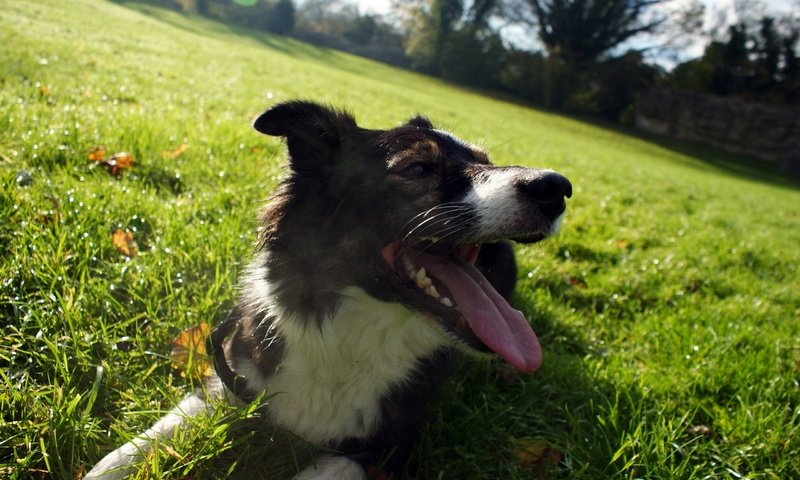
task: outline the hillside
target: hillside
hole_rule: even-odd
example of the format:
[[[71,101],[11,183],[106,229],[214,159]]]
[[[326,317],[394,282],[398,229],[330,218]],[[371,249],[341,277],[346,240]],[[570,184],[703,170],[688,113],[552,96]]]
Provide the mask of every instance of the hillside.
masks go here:
[[[257,224],[255,211],[276,185],[284,155],[282,144],[251,130],[252,117],[275,102],[300,97],[348,108],[363,126],[386,129],[422,112],[440,127],[485,147],[495,163],[553,168],[570,178],[576,189],[561,234],[541,245],[519,247],[519,286],[513,303],[530,319],[544,347],[544,366],[534,374],[519,377],[486,362],[465,362],[432,409],[408,472],[419,478],[800,478],[800,247],[800,189],[732,156],[709,149],[632,136],[625,132],[540,111],[338,52],[283,38],[233,28],[147,3],[92,0],[0,0],[0,313],[5,334],[0,339],[0,477],[75,479],[107,452],[147,426],[194,387],[170,357],[171,342],[182,329],[224,318],[235,298],[237,277],[251,250]],[[220,478],[232,468],[263,472],[264,432],[252,433],[245,416],[220,409],[213,419],[151,459],[141,478]],[[109,154],[129,151],[136,163],[117,178],[87,157],[101,144]],[[112,241],[116,229],[130,231],[138,253],[125,257]],[[230,430],[215,425],[222,416],[237,418]]]

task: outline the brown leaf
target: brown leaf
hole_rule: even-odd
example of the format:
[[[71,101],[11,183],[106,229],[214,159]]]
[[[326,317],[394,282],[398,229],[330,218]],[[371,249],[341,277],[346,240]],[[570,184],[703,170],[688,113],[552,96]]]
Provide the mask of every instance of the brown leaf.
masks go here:
[[[96,146],[92,147],[88,155],[88,159],[97,162],[101,162],[105,160],[106,152],[106,148],[100,144]]]
[[[115,176],[119,176],[126,170],[130,169],[135,163],[133,155],[127,152],[119,152],[112,155],[106,159],[106,149],[102,146],[94,146],[88,155],[89,159],[105,167],[108,172]]]
[[[180,146],[175,149],[171,151],[166,151],[162,152],[162,155],[166,158],[175,158],[177,157],[186,151],[188,147],[188,144],[184,142]]]
[[[118,152],[111,156],[105,163],[111,174],[115,176],[130,168],[135,164],[133,155],[127,152]]]
[[[112,236],[112,241],[114,245],[121,253],[130,258],[135,257],[138,252],[138,246],[133,238],[133,233],[127,230],[117,229]]]
[[[176,363],[176,367],[180,369],[181,376],[186,377],[198,378],[207,377],[212,374],[212,364],[210,356],[206,353],[206,340],[210,333],[210,326],[204,322],[196,326],[183,330],[172,342],[172,349],[169,357]]]
[[[556,448],[551,447],[547,440],[541,439],[520,439],[512,441],[512,452],[522,466],[526,467],[535,472],[541,478],[543,478],[546,470],[558,465],[564,457],[564,452]]]

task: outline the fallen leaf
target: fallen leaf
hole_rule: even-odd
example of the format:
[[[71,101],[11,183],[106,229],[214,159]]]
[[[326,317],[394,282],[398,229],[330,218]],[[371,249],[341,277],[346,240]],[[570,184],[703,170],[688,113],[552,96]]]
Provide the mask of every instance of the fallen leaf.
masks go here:
[[[107,160],[105,162],[110,169],[110,173],[115,176],[125,170],[130,168],[135,164],[133,155],[127,152],[118,152],[113,155]]]
[[[138,252],[138,246],[133,237],[133,233],[127,230],[116,229],[112,236],[112,241],[114,245],[121,253],[130,258],[135,257]]]
[[[162,155],[166,158],[175,158],[177,157],[186,151],[188,147],[188,144],[184,142],[177,148],[171,151],[166,151],[162,152]]]
[[[206,353],[206,340],[210,333],[210,326],[204,322],[196,326],[185,329],[172,341],[172,348],[170,357],[179,369],[182,377],[201,378],[210,376],[212,373],[212,364],[210,356]]]
[[[558,465],[564,457],[564,453],[560,450],[551,446],[545,439],[520,439],[512,442],[512,452],[515,456],[521,465],[534,471],[541,478],[543,478],[546,470]]]
[[[88,155],[89,159],[94,161],[101,162],[105,160],[106,150],[104,146],[99,145],[92,147]]]
[[[133,155],[128,152],[119,152],[114,154],[107,158],[105,158],[106,154],[106,149],[102,146],[94,146],[88,155],[89,159],[98,163],[106,168],[108,172],[115,176],[119,176],[126,170],[130,169],[135,163]]]

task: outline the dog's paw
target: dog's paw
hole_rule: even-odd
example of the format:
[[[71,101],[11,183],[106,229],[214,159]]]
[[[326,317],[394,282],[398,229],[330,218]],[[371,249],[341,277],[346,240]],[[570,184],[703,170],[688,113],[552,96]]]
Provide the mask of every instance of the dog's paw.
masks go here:
[[[367,480],[367,475],[363,468],[357,463],[347,457],[326,455],[315,459],[314,464],[308,467],[298,474],[293,480]]]
[[[132,442],[130,442],[117,449],[106,456],[87,473],[83,480],[120,480],[130,477],[135,471],[135,464],[139,462],[143,457],[142,449],[143,445]]]

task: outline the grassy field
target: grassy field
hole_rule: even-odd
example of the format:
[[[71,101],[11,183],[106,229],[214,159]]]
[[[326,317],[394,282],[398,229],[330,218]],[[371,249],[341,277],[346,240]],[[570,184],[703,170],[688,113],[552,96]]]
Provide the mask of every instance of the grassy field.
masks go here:
[[[496,163],[549,167],[566,174],[576,187],[561,235],[544,244],[519,248],[520,280],[514,304],[525,312],[540,337],[546,358],[540,371],[521,377],[486,363],[466,362],[434,406],[408,470],[419,478],[646,478],[651,479],[800,478],[800,191],[798,187],[716,151],[688,145],[637,138],[626,133],[519,106],[351,56],[278,37],[237,30],[147,4],[83,0],[0,0],[0,291],[0,478],[78,478],[102,455],[140,431],[194,387],[170,359],[171,340],[184,328],[221,319],[236,296],[236,279],[253,246],[257,208],[274,187],[284,157],[281,143],[250,130],[252,116],[277,101],[303,96],[350,108],[365,127],[388,128],[421,111],[462,137],[483,145]],[[233,469],[258,470],[269,439],[245,413],[222,410],[150,458],[140,478],[220,478]],[[129,151],[137,163],[117,178],[87,157],[100,144],[111,153]],[[111,240],[116,229],[129,230],[139,249],[134,257],[124,256]]]

